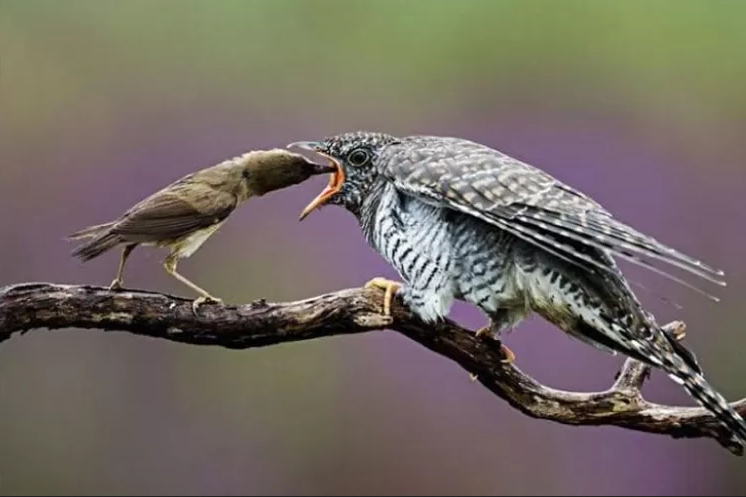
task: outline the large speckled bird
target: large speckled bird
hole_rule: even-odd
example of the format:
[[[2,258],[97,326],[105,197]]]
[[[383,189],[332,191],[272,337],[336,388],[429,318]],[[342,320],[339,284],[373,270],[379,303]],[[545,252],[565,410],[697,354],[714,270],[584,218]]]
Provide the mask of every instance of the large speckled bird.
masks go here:
[[[340,204],[357,217],[367,241],[398,271],[403,283],[374,277],[367,285],[386,288],[384,312],[389,314],[392,295],[398,293],[407,307],[427,323],[447,316],[455,298],[477,305],[491,320],[478,334],[496,339],[534,312],[581,341],[613,354],[619,352],[663,370],[730,429],[734,441],[746,444],[746,423],[707,382],[693,353],[656,323],[653,316],[643,309],[612,257],[618,255],[693,288],[697,288],[653,265],[653,261],[668,263],[724,286],[723,273],[669,247],[619,221],[595,201],[539,169],[473,141],[450,137],[426,136],[395,137],[384,133],[359,131],[326,138],[319,142],[297,142],[287,146],[308,149],[329,159],[336,170],[326,188],[302,211],[301,219],[323,204]],[[510,350],[502,346],[508,363],[516,357]]]

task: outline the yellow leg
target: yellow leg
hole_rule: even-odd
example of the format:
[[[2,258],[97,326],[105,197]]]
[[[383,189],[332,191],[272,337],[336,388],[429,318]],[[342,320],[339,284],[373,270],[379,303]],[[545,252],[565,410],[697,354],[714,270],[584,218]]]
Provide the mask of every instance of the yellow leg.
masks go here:
[[[516,356],[514,352],[502,343],[500,345],[503,356],[502,363],[509,365],[515,362]]]
[[[402,285],[401,283],[381,277],[377,277],[372,279],[365,284],[365,288],[379,288],[385,290],[384,301],[384,307],[383,311],[384,315],[389,316],[391,315],[391,304],[396,291],[400,289]]]
[[[122,251],[117,273],[115,278],[109,286],[109,290],[114,291],[122,288],[123,284],[123,275],[125,266],[128,258],[132,251],[136,248],[137,244],[129,244],[124,247]]]
[[[170,256],[165,259],[164,266],[166,271],[182,283],[201,295],[192,304],[193,311],[196,315],[198,308],[202,303],[211,302],[221,304],[222,300],[211,295],[205,290],[193,283],[185,277],[179,274],[176,270],[178,259],[172,256]]]

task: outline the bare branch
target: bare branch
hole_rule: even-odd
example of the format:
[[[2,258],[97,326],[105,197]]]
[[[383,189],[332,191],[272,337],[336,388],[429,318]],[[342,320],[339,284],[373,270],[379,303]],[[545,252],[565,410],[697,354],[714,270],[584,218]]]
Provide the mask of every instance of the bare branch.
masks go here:
[[[139,335],[198,345],[214,345],[235,349],[242,349],[338,335],[361,333],[387,328],[397,331],[437,353],[452,360],[477,377],[478,381],[512,406],[528,416],[570,425],[611,425],[633,430],[668,435],[677,438],[712,437],[736,455],[743,455],[743,449],[731,442],[723,428],[710,413],[700,407],[679,407],[659,405],[644,400],[639,392],[649,369],[636,361],[627,360],[612,387],[606,391],[588,393],[563,391],[544,386],[512,365],[504,366],[500,349],[491,342],[475,338],[474,333],[448,321],[428,326],[414,317],[397,300],[392,308],[393,319],[381,315],[383,291],[375,289],[348,289],[295,302],[271,303],[260,301],[240,306],[202,305],[199,317],[193,314],[191,300],[157,293],[125,290],[113,292],[101,287],[62,285],[46,283],[24,283],[0,289],[0,342],[9,339],[13,333],[42,328],[50,329],[77,328],[124,331]],[[678,336],[683,335],[683,322],[667,324],[667,329]],[[746,398],[732,405],[746,417]]]

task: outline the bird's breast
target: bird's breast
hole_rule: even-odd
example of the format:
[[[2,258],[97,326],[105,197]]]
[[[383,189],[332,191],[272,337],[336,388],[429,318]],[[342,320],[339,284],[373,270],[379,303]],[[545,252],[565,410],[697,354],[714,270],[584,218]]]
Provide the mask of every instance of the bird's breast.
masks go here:
[[[478,306],[486,313],[495,313],[498,309],[513,308],[522,308],[526,306],[523,280],[515,263],[514,238],[501,230],[461,213],[452,213],[450,221],[454,263],[454,272],[458,298]]]
[[[193,233],[182,238],[173,245],[173,253],[179,258],[187,258],[194,254],[209,237],[223,225],[223,221]]]

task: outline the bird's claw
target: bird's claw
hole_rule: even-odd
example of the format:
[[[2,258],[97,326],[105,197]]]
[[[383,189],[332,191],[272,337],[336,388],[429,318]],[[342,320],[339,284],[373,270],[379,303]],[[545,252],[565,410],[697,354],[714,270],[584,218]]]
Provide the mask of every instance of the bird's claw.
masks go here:
[[[501,362],[506,366],[511,364],[515,362],[516,356],[514,352],[510,349],[501,343],[500,344],[502,356]],[[470,381],[473,382],[477,381],[478,375],[474,373],[470,373]]]
[[[485,338],[489,336],[491,337],[494,335],[490,328],[490,326],[485,326],[477,330],[475,334],[476,338],[481,339]]]
[[[503,357],[501,362],[506,365],[509,365],[514,363],[516,359],[516,356],[514,352],[506,346],[500,342],[500,346]]]
[[[202,305],[208,303],[212,303],[222,305],[223,301],[217,297],[207,296],[201,296],[195,299],[192,303],[192,310],[195,316],[198,316],[198,308]]]
[[[516,359],[515,353],[501,342],[500,340],[492,330],[490,326],[486,326],[476,331],[475,336],[478,339],[482,340],[489,337],[498,342],[501,350],[502,356],[501,362],[506,365],[512,364]],[[472,382],[477,377],[473,374]]]
[[[122,280],[117,278],[118,279],[114,279],[108,287],[109,291],[116,291],[122,289],[123,285],[123,281]]]
[[[377,277],[368,281],[364,286],[365,289],[374,288],[382,289],[385,291],[383,307],[383,313],[386,317],[391,315],[391,306],[395,293],[402,287],[402,283],[381,277]]]

